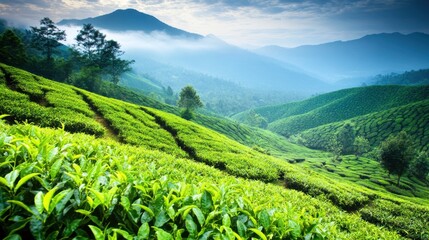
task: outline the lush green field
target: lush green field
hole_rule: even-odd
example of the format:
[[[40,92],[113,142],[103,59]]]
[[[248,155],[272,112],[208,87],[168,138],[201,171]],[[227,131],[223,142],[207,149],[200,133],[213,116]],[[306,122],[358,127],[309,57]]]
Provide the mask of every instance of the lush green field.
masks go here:
[[[261,232],[269,238],[278,239],[282,236],[293,239],[320,234],[330,238],[361,239],[365,237],[391,239],[397,238],[392,232],[375,227],[372,223],[410,238],[428,239],[429,211],[427,202],[419,198],[408,198],[376,189],[371,189],[346,181],[341,181],[275,157],[285,149],[285,158],[302,154],[307,158],[326,158],[326,154],[289,143],[282,146],[283,138],[264,132],[257,138],[260,143],[253,148],[239,143],[232,139],[251,145],[252,137],[262,133],[237,125],[239,131],[227,130],[234,126],[227,121],[211,128],[230,133],[229,137],[171,114],[148,107],[139,106],[100,96],[63,84],[53,82],[1,64],[0,86],[5,94],[1,95],[0,114],[11,114],[5,119],[9,122],[27,120],[33,124],[58,128],[63,122],[65,131],[93,134],[105,140],[95,140],[82,135],[65,135],[49,130],[30,130],[29,126],[15,128],[2,125],[4,153],[0,154],[2,160],[4,200],[0,213],[7,214],[2,225],[8,234],[19,225],[28,230],[34,215],[42,215],[47,218],[57,219],[61,210],[68,209],[63,217],[74,221],[77,215],[85,219],[79,222],[56,223],[55,227],[47,225],[45,230],[40,230],[43,239],[57,230],[65,235],[65,228],[72,225],[83,230],[76,233],[88,236],[93,232],[100,233],[98,229],[105,230],[104,234],[125,234],[117,229],[136,235],[143,224],[143,233],[150,229],[151,238],[165,232],[187,238],[196,233],[200,238],[206,233],[234,235],[232,231],[243,238],[258,237],[263,239]],[[243,204],[220,198],[218,205],[233,202],[225,207],[215,209],[221,213],[203,212],[204,222],[196,207],[183,208],[188,205],[196,206],[202,211],[202,197],[207,190],[212,197],[217,194],[204,186],[213,185],[222,192],[222,187],[242,189],[238,194],[250,200]],[[36,195],[44,200],[48,192],[60,194],[57,203],[61,202],[59,210],[47,203],[44,211],[33,199]],[[29,192],[26,184],[16,188],[21,180],[41,183]],[[16,200],[30,207],[27,215],[16,218],[13,214],[25,207]],[[62,88],[66,88],[64,95],[72,99],[47,97]],[[191,192],[173,187],[174,185],[193,184]],[[238,222],[241,210],[250,212],[243,224]],[[143,181],[150,181],[141,192],[132,189]],[[73,124],[85,124],[92,123],[91,128],[72,128]],[[202,121],[209,125],[214,118],[200,118],[195,121]],[[49,124],[49,118],[57,119],[60,124]],[[171,201],[180,201],[170,211]],[[143,205],[151,210],[139,208],[131,203]],[[38,147],[42,143],[50,144],[48,148]],[[94,167],[103,169],[92,175]],[[42,89],[37,98],[34,89]],[[233,193],[230,199],[238,199],[237,193]],[[272,148],[268,151],[262,148],[271,144]],[[16,138],[25,140],[16,140],[11,145],[8,141]],[[69,148],[62,150],[69,142],[73,143]],[[81,112],[83,116],[70,121]],[[86,129],[101,129],[97,133]],[[273,139],[280,139],[277,143],[269,143]],[[49,136],[49,140],[43,141],[43,136]],[[53,156],[63,156],[60,161]],[[77,180],[76,175],[87,180]],[[62,209],[62,199],[67,199]],[[162,204],[155,199],[165,199]],[[121,171],[126,178],[114,171]],[[55,197],[51,195],[49,201],[54,201]],[[210,217],[209,226],[204,225]],[[154,182],[159,182],[159,187],[155,187]],[[22,189],[23,194],[15,194]],[[117,197],[124,195],[129,199]],[[98,219],[88,216],[94,214]]]
[[[321,95],[300,102],[290,103],[282,105],[255,109],[254,111],[269,121],[268,129],[285,136],[289,136],[306,130],[312,128],[326,124],[336,122],[371,113],[387,110],[391,108],[397,107],[424,100],[429,98],[429,86],[410,87],[400,86],[373,86],[367,87],[347,89]],[[247,116],[246,112],[234,116],[234,119],[244,122]]]
[[[353,118],[346,121],[342,121],[324,125],[301,132],[301,136],[305,139],[306,145],[312,148],[321,149],[325,146],[331,136],[336,133],[338,129],[346,123],[349,123],[354,126],[356,136],[362,136],[369,140],[371,146],[377,146],[391,134],[396,134],[401,131],[405,131],[411,135],[415,144],[415,148],[420,151],[429,151],[429,98],[428,100],[420,101],[399,107],[366,115]]]
[[[156,151],[147,150],[106,140],[99,140],[81,134],[72,135],[60,130],[41,129],[28,125],[10,127],[0,123],[0,151],[9,154],[1,156],[0,177],[1,209],[1,238],[6,239],[57,239],[61,238],[98,239],[183,239],[324,239],[332,238],[355,239],[369,238],[378,239],[399,239],[397,234],[377,227],[360,219],[357,215],[344,213],[333,205],[298,192],[274,185],[232,177],[205,165]]]

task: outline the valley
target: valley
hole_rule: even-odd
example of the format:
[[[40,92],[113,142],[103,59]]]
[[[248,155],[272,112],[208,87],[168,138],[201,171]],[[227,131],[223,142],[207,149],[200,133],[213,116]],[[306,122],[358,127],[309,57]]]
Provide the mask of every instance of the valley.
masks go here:
[[[27,138],[26,134],[36,131],[34,136],[28,136],[31,141],[42,141],[36,138],[49,135],[49,144],[68,144],[63,140],[57,143],[65,132],[93,134],[100,137],[99,140],[91,140],[93,147],[81,149],[80,146],[72,144],[77,151],[90,151],[86,154],[102,154],[106,146],[113,146],[110,154],[116,154],[117,150],[129,156],[118,155],[119,158],[130,158],[128,161],[143,161],[145,164],[157,164],[156,172],[169,172],[172,166],[176,166],[174,171],[185,171],[187,174],[179,173],[176,176],[184,176],[184,179],[174,178],[178,182],[211,181],[209,175],[221,174],[217,181],[236,181],[243,187],[247,181],[257,181],[264,188],[278,193],[287,191],[287,194],[283,193],[277,199],[268,196],[270,193],[265,190],[257,194],[263,194],[256,201],[272,198],[274,201],[282,201],[285,197],[294,210],[309,217],[311,214],[317,214],[312,216],[328,216],[318,210],[310,210],[318,204],[328,204],[323,211],[334,211],[328,214],[330,217],[323,220],[309,230],[305,226],[308,223],[301,222],[294,225],[300,215],[288,214],[291,218],[285,222],[284,229],[294,229],[296,236],[301,234],[315,236],[323,233],[316,229],[325,229],[326,238],[330,234],[358,239],[362,231],[356,231],[356,227],[371,231],[372,236],[379,236],[380,238],[396,238],[393,232],[379,229],[373,223],[415,239],[427,223],[427,198],[423,192],[428,190],[422,184],[420,190],[423,198],[412,197],[400,194],[396,195],[379,188],[368,188],[353,182],[353,173],[364,172],[355,167],[342,168],[341,164],[351,165],[358,163],[354,158],[346,158],[338,165],[334,161],[325,164],[327,168],[336,168],[335,173],[351,177],[351,181],[344,181],[313,169],[316,166],[315,158],[330,159],[330,155],[290,143],[285,148],[289,149],[290,155],[273,145],[270,148],[264,148],[276,141],[267,140],[257,148],[250,148],[235,141],[231,138],[208,129],[202,126],[150,107],[134,105],[113,99],[102,97],[77,88],[48,80],[2,64],[1,91],[7,94],[2,94],[1,114],[7,113],[9,115],[2,118],[10,123],[27,121],[44,127],[63,128],[64,130],[35,129],[31,125],[2,126],[4,130],[16,134],[4,139],[12,139],[19,136]],[[67,195],[64,204],[72,204],[70,192],[73,188],[73,181],[79,180],[67,177],[63,179],[67,182],[68,189],[62,189],[62,197],[58,197],[59,202]],[[69,161],[68,158],[61,157],[61,165],[46,166],[49,172],[54,171],[72,176],[63,161]],[[290,202],[290,198],[314,197],[315,204],[311,209],[303,205]],[[249,230],[251,226],[247,226],[248,232],[242,232],[242,236],[265,236],[270,234],[271,228],[263,228],[257,231]],[[109,218],[95,215],[104,219],[90,220],[91,232],[109,223]],[[261,139],[282,138],[265,132],[266,130],[247,130]],[[276,151],[292,159],[305,158],[304,164],[290,164],[288,161],[276,157]],[[160,234],[166,231],[172,235],[176,233],[160,223],[154,225],[159,227],[149,234]],[[400,227],[396,219],[386,218],[386,211],[395,211],[402,218]],[[86,141],[81,139],[90,137],[82,135],[64,135],[67,141]],[[417,211],[422,214],[419,218],[413,217],[414,221],[403,225],[403,219],[408,219],[407,215]],[[71,104],[83,117],[71,118],[67,110]],[[205,231],[203,222],[196,224],[199,215],[190,215],[202,235]],[[91,200],[96,201],[92,207],[84,211],[96,211],[98,204],[111,204],[101,200]],[[263,221],[264,209],[255,210],[256,221]],[[246,136],[245,131],[248,128],[243,125],[241,143],[252,144],[244,140],[250,136]],[[87,198],[93,199],[98,196],[92,189]],[[2,166],[3,171],[10,171],[11,166],[8,164]],[[339,229],[336,226],[348,222],[348,227]],[[132,235],[132,228],[119,228]],[[49,191],[52,187],[42,186],[41,192]],[[56,92],[61,91],[63,93],[61,98],[55,98]],[[105,234],[116,232],[112,225]],[[245,191],[247,194],[256,194],[255,189]],[[137,156],[133,156],[142,150],[145,153],[136,159]],[[114,205],[110,207],[119,208],[126,207],[127,205]],[[207,126],[210,122],[201,118],[195,121],[204,121]],[[380,174],[377,181],[386,181]],[[188,171],[195,168],[198,172],[193,174]],[[359,161],[371,162],[372,160],[364,158]],[[37,148],[28,151],[36,151],[33,154],[39,155]],[[266,205],[269,209],[279,203]],[[153,204],[150,211],[158,211]],[[97,191],[108,191],[96,186]],[[37,147],[31,142],[28,148]],[[128,175],[129,167],[122,173]],[[358,212],[360,218],[350,213]],[[194,177],[188,179],[185,176],[192,174]],[[222,128],[229,125],[227,119]],[[167,158],[169,163],[159,160]],[[89,150],[94,147],[98,153]],[[120,149],[133,148],[123,152]],[[168,173],[169,179],[175,174]],[[32,204],[33,200],[22,204]],[[237,226],[231,225],[231,229],[236,229]],[[49,119],[49,116],[55,116],[55,119]],[[37,135],[37,132],[44,132],[42,135]],[[161,157],[149,157],[154,154]],[[90,167],[82,164],[81,168]],[[76,218],[76,213],[69,211]],[[234,213],[227,213],[232,218]],[[141,167],[141,163],[133,167]],[[409,184],[408,180],[401,184]],[[115,187],[115,191],[123,191]],[[207,190],[214,196],[212,190]],[[105,174],[99,170],[98,174]],[[48,210],[54,214],[55,210]],[[175,221],[171,214],[171,221]],[[10,144],[3,145],[8,148]],[[63,154],[76,154],[63,152]],[[146,223],[151,224],[151,220]]]
[[[103,1],[39,3],[24,1],[0,3],[0,34],[0,238],[7,240],[96,239],[221,240],[262,239],[314,240],[327,239],[429,239],[429,32],[423,22],[428,22],[426,3],[356,1],[352,4],[335,1],[290,2],[286,1],[161,1]]]

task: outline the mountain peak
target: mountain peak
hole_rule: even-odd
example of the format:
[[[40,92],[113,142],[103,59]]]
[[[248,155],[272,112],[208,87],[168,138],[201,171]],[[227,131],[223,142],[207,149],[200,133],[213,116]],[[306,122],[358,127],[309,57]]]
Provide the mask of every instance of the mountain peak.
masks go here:
[[[92,18],[80,19],[64,19],[57,24],[62,25],[76,25],[91,24],[96,27],[114,31],[142,31],[147,33],[158,32],[163,32],[170,36],[177,37],[182,37],[196,39],[202,38],[202,36],[197,34],[192,33],[179,29],[173,27],[159,20],[155,17],[151,15],[141,12],[135,9],[130,8],[128,9],[119,9],[112,12],[108,14],[103,15]]]

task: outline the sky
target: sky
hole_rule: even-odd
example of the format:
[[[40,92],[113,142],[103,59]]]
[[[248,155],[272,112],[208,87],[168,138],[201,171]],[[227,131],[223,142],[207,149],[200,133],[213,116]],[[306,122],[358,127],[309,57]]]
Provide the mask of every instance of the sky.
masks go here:
[[[302,1],[294,0],[140,0],[0,0],[0,17],[15,25],[37,26],[40,19],[48,17],[57,22],[63,19],[79,19],[98,16],[112,12],[117,9],[133,8],[156,17],[167,24],[187,31],[205,35],[212,34],[229,43],[248,48],[254,48],[269,45],[277,45],[285,47],[294,47],[302,45],[317,44],[334,41],[356,39],[366,35],[384,32],[400,32],[405,34],[415,32],[429,33],[429,0],[306,0]]]

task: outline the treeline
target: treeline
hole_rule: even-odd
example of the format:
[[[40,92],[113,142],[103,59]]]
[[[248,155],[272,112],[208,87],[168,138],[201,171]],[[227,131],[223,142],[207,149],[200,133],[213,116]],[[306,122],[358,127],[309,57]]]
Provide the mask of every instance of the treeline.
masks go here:
[[[382,167],[388,172],[389,176],[393,174],[397,176],[397,185],[399,185],[401,177],[406,174],[412,175],[423,181],[429,182],[429,157],[426,151],[417,149],[412,137],[405,130],[398,133],[392,133],[383,141],[379,145],[372,148],[369,141],[356,130],[354,125],[346,121],[342,126],[335,130],[331,128],[331,133],[323,133],[329,137],[325,137],[319,144],[321,149],[331,152],[334,161],[341,161],[341,156],[346,155],[353,154],[358,158],[364,155],[379,161]],[[308,145],[309,140],[306,135],[296,134],[289,139],[294,142],[303,145]]]
[[[8,28],[5,21],[0,21],[0,58],[3,63],[24,69],[47,78],[62,82],[66,82],[91,91],[99,91],[103,80],[118,84],[121,75],[125,72],[131,70],[132,61],[120,59],[124,52],[120,50],[120,44],[113,40],[107,40],[105,35],[95,28],[90,24],[85,24],[74,39],[76,42],[71,48],[59,43],[67,38],[65,31],[58,28],[51,19],[46,17],[41,20],[39,26],[33,26],[27,30]]]
[[[386,85],[390,84],[401,85],[428,85],[429,83],[429,69],[420,69],[422,70],[417,70],[407,71],[403,73],[399,74],[397,73],[393,73],[386,75],[377,75],[373,80],[375,85]]]

